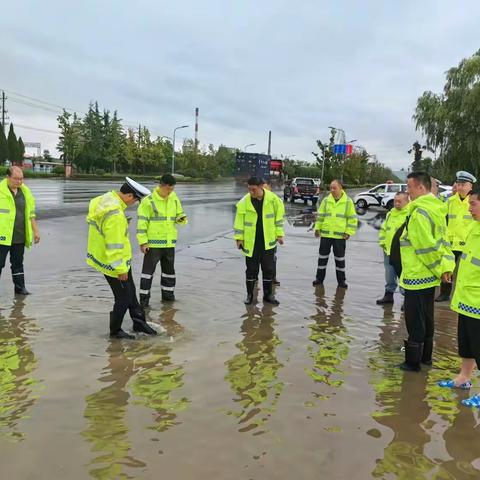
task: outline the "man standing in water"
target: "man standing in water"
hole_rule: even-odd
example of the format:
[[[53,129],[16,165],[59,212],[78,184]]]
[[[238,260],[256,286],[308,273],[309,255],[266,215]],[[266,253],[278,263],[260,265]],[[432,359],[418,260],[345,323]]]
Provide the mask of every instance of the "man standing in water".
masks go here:
[[[264,181],[257,177],[250,177],[247,182],[249,193],[242,198],[236,205],[236,215],[234,225],[234,238],[238,248],[242,250],[246,258],[246,282],[247,296],[244,303],[248,305],[252,304],[255,285],[258,277],[261,264],[263,279],[263,301],[275,305],[279,304],[273,293],[274,263],[274,250],[277,244],[284,245],[284,209],[279,207],[278,203],[275,199],[275,194],[263,188]]]
[[[114,295],[115,301],[113,310],[110,314],[110,334],[111,338],[130,339],[136,338],[122,330],[122,324],[125,313],[128,309],[132,319],[134,331],[154,335],[158,333],[146,323],[144,312],[137,299],[131,271],[131,263],[132,253],[128,230],[128,220],[124,213],[126,208],[150,193],[148,189],[127,177],[119,191],[112,191],[90,200],[88,216],[86,220],[89,225],[87,263],[95,269],[103,273]]]
[[[144,257],[140,285],[140,304],[145,308],[149,306],[150,293],[154,274],[159,261],[161,266],[161,283],[162,301],[175,301],[174,291],[176,283],[175,264],[175,248],[177,240],[177,225],[186,225],[187,217],[184,212],[180,200],[174,191],[176,180],[172,174],[164,174],[160,180],[160,184],[151,195],[145,197],[141,200],[138,211],[137,239]]]
[[[10,253],[10,261],[15,294],[26,295],[30,293],[26,288],[23,263],[25,247],[30,248],[32,244],[41,241],[35,217],[35,200],[29,188],[23,184],[23,172],[21,168],[14,166],[7,169],[7,178],[0,182],[0,273],[5,265],[7,254]]]

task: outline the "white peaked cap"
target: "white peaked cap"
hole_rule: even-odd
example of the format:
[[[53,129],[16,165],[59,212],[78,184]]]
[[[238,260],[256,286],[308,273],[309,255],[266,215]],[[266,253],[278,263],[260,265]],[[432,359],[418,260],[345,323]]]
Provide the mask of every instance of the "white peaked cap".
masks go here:
[[[136,193],[139,198],[142,198],[146,196],[151,194],[151,192],[149,189],[137,182],[128,177],[125,177],[126,182]]]

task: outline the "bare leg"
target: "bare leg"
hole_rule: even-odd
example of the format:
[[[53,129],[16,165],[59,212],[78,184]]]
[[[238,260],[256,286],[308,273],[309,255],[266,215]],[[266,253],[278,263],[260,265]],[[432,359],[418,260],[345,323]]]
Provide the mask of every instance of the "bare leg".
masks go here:
[[[456,387],[470,380],[474,369],[475,369],[476,365],[475,359],[471,358],[462,358],[462,364],[460,372],[454,380]]]

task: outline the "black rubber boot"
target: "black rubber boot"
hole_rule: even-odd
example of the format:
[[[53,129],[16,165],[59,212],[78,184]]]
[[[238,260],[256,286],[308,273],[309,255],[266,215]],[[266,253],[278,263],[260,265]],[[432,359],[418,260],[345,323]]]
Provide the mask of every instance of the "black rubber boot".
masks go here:
[[[278,281],[275,277],[273,280],[273,285],[276,286],[280,286],[280,281]]]
[[[256,281],[246,280],[246,285],[247,295],[244,301],[245,306],[246,305],[251,305],[253,302],[253,298],[255,285]]]
[[[398,366],[403,370],[408,371],[412,371],[417,372],[421,370],[420,364],[422,357],[423,348],[423,344],[406,340],[404,340],[405,352],[405,361]]]
[[[30,293],[25,287],[25,282],[24,275],[25,274],[22,273],[18,274],[12,274],[12,278],[14,285],[14,290],[15,294],[24,295],[29,295]]]
[[[272,281],[270,280],[264,280],[263,283],[263,291],[264,295],[263,297],[263,301],[269,303],[273,305],[279,305],[279,301],[277,300],[276,299],[272,292]]]
[[[433,341],[433,337],[430,337],[425,339],[425,341],[423,345],[423,351],[421,361],[421,363],[425,365],[430,366],[432,365]]]
[[[149,306],[149,302],[150,296],[145,294],[140,294],[139,296],[140,300],[140,304],[142,308],[148,308]]]
[[[175,297],[174,292],[162,290],[162,301],[171,302],[175,301]]]
[[[394,302],[394,296],[393,292],[391,292],[385,291],[384,296],[383,298],[377,300],[376,303],[378,305],[389,304],[393,304]]]
[[[323,280],[320,280],[316,278],[312,283],[312,284],[314,287],[323,285]]]
[[[442,282],[440,286],[440,293],[436,299],[435,298],[435,302],[444,302],[449,300],[452,288],[452,284],[450,283],[444,283]]]
[[[139,332],[144,333],[148,335],[157,335],[157,331],[150,327],[144,319],[136,318],[132,318],[133,324],[133,330],[136,332],[141,333]]]
[[[114,311],[110,312],[110,337],[112,338],[123,339],[135,339],[135,337],[134,336],[127,333],[121,329],[121,327],[123,320],[116,317],[115,318]]]
[[[339,282],[337,286],[338,286],[338,288],[348,289],[348,286],[345,281],[340,281],[342,282]]]

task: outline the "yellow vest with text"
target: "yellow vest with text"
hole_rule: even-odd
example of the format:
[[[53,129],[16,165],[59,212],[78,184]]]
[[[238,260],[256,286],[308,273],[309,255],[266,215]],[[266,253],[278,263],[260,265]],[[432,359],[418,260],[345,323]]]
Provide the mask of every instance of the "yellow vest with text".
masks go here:
[[[96,197],[90,201],[88,214],[86,220],[89,225],[87,253],[86,263],[106,275],[112,277],[118,277],[118,275],[128,273],[131,265],[132,251],[128,231],[128,222],[124,212],[127,206],[114,190],[100,196]]]
[[[284,237],[284,216],[285,212],[283,203],[277,195],[265,189],[264,194],[262,211],[263,229],[265,245],[265,251],[276,247],[278,237]],[[256,233],[256,226],[258,215],[252,203],[250,194],[246,194],[236,205],[236,215],[234,223],[234,239],[243,241],[244,247],[243,252],[245,256],[252,257],[254,248]]]
[[[186,224],[187,220],[180,221],[185,214],[184,214],[180,200],[175,192],[171,192],[166,199],[162,198],[159,194],[156,188],[153,193],[143,198],[138,207],[137,238],[139,245],[147,244],[152,248],[168,248],[175,247],[177,240],[177,223]]]
[[[391,245],[394,236],[397,231],[406,220],[408,213],[408,206],[403,207],[405,208],[399,209],[393,208],[388,212],[385,220],[382,224],[379,233],[379,244],[387,255],[390,255]]]
[[[455,265],[455,260],[449,244],[446,238],[446,228],[445,207],[441,201],[431,194],[418,197],[407,206],[408,212],[407,225],[400,238],[402,272],[399,285],[408,290],[421,290],[439,285],[442,274],[446,272],[453,272]]]
[[[315,230],[320,232],[321,237],[343,239],[345,234],[351,236],[355,234],[358,226],[358,221],[354,205],[352,199],[343,191],[340,198],[337,202],[331,193],[323,199],[318,209],[317,218],[315,225]]]
[[[458,193],[456,193],[447,199],[448,212],[448,224],[447,229],[448,235],[448,239],[452,246],[452,251],[462,251],[465,245],[465,241],[472,226],[474,221],[469,211],[469,196],[466,196],[463,200]]]
[[[10,246],[12,242],[15,220],[16,210],[15,201],[8,185],[7,179],[5,179],[0,182],[0,245],[6,245]],[[25,199],[25,245],[28,249],[31,247],[33,240],[33,231],[31,223],[32,218],[35,218],[35,200],[29,188],[25,185],[21,185],[20,188],[24,195]]]
[[[480,222],[474,220],[474,223],[470,229],[469,234],[466,240],[459,264],[454,295],[451,304],[451,309],[466,316],[480,319]]]

